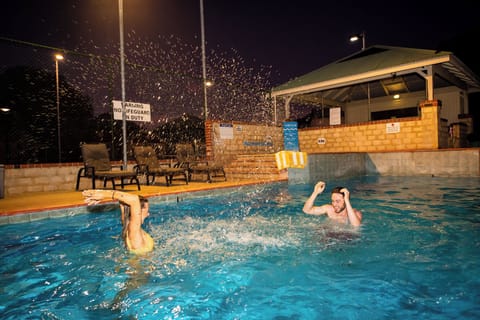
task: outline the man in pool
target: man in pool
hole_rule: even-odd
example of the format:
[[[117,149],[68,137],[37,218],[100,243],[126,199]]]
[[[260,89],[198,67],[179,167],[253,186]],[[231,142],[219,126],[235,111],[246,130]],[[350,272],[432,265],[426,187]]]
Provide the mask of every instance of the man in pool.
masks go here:
[[[361,212],[351,207],[350,196],[348,189],[343,187],[335,187],[331,193],[331,204],[327,204],[320,206],[314,206],[314,202],[317,196],[325,191],[326,183],[321,181],[316,184],[313,192],[304,205],[303,212],[307,214],[318,215],[327,214],[329,218],[342,223],[349,223],[354,226],[361,226],[362,215]]]
[[[103,200],[118,200],[120,204],[122,226],[123,224],[122,235],[126,246],[129,251],[135,254],[143,254],[153,250],[154,244],[153,238],[146,232],[142,229],[142,225],[146,217],[149,217],[149,204],[147,199],[141,196],[120,191],[112,190],[91,190],[86,190],[82,193],[85,198],[85,202],[89,205],[96,204]]]

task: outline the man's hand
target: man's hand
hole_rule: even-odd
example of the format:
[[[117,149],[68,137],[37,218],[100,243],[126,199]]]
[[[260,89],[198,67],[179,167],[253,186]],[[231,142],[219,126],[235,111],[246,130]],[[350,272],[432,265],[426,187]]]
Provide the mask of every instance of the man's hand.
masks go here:
[[[322,181],[319,182],[315,185],[314,192],[318,194],[322,193],[325,189],[326,185],[326,183]]]

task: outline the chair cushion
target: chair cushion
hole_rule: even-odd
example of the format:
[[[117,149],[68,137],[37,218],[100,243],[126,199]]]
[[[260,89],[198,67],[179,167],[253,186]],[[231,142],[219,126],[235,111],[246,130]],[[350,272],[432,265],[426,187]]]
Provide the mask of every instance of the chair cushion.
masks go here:
[[[98,177],[103,177],[112,178],[119,177],[117,178],[124,177],[136,177],[136,172],[130,171],[113,170],[111,171],[96,171],[95,174]]]
[[[87,167],[94,167],[96,171],[110,171],[112,168],[109,157],[108,151],[105,144],[83,144],[81,147],[82,155],[84,162]]]
[[[138,146],[134,148],[134,154],[137,164],[142,165],[147,165],[150,171],[159,169],[161,166],[159,162],[155,152],[151,146]]]

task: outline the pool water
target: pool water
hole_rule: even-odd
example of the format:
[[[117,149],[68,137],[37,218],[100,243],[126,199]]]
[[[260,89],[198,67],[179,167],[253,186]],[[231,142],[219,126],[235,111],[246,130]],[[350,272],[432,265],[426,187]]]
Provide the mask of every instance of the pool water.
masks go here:
[[[303,319],[480,319],[480,178],[399,177],[359,177],[327,183],[326,192],[318,197],[316,204],[330,202],[330,189],[339,184],[350,188],[353,206],[363,212],[363,226],[358,229],[332,222],[323,217],[305,215],[302,211],[303,204],[313,189],[313,185],[290,185],[282,183],[243,187],[236,190],[206,197],[185,196],[182,201],[166,203],[151,198],[150,215],[143,226],[155,238],[156,248],[151,254],[140,258],[127,254],[120,236],[121,228],[118,206],[97,207],[93,212],[76,216],[19,224],[0,226],[1,270],[0,319]]]

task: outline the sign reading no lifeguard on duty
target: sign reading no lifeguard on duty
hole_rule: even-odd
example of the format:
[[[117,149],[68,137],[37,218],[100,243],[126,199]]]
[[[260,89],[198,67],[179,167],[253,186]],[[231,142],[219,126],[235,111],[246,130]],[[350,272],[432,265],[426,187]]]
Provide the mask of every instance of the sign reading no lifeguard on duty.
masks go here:
[[[150,122],[151,120],[150,104],[145,104],[133,102],[125,102],[126,114],[126,121],[133,121]],[[122,120],[122,102],[120,101],[113,100],[113,110],[114,120]]]

